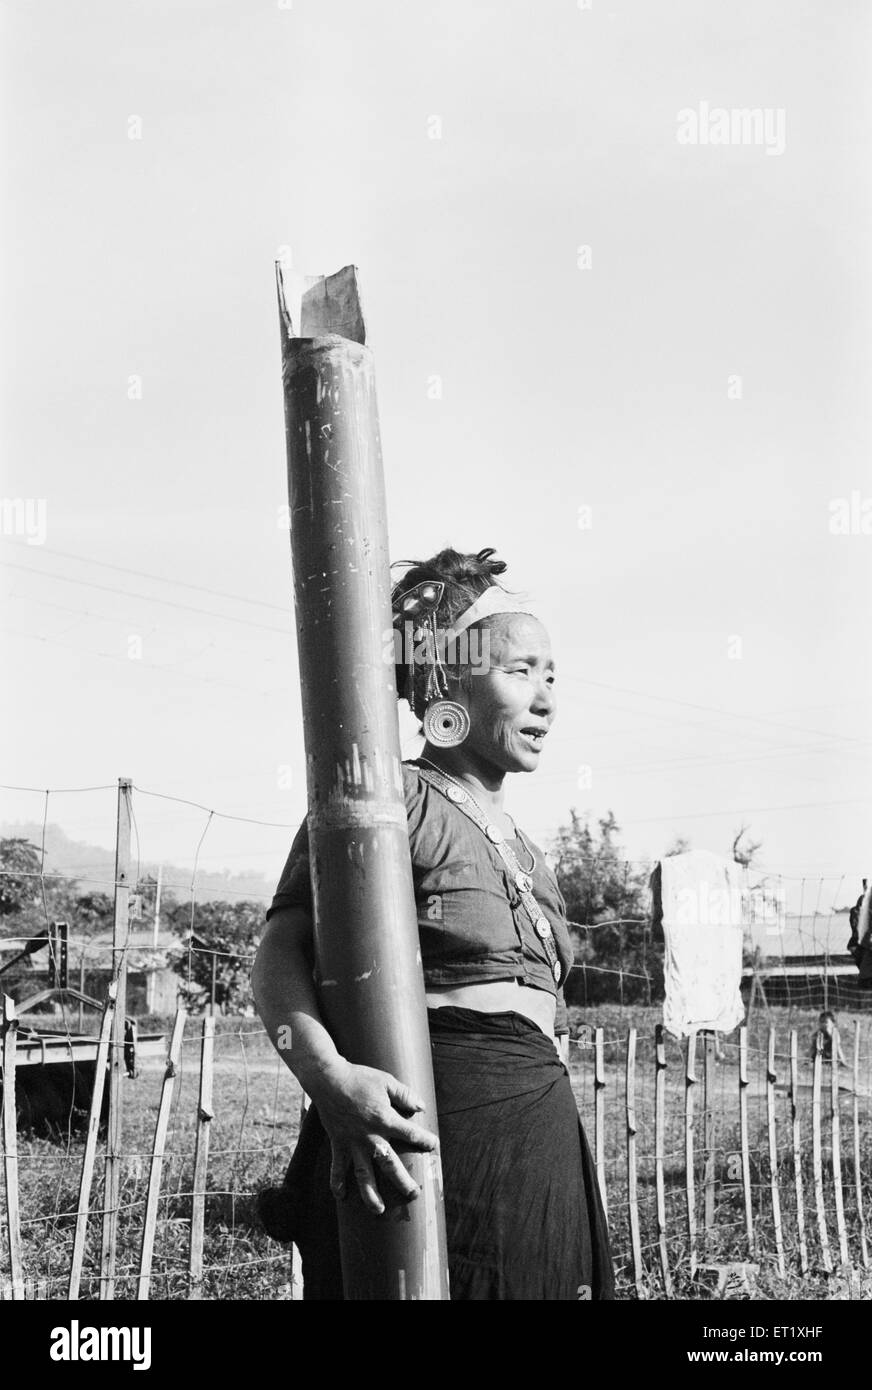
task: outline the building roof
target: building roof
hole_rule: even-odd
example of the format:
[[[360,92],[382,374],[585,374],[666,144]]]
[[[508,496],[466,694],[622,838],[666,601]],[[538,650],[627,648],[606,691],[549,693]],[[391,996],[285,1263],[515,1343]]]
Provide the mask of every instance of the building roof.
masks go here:
[[[786,956],[813,957],[832,957],[845,955],[850,928],[847,911],[820,911],[800,915],[787,913],[782,932],[762,923],[754,925],[747,930],[747,945],[759,948],[763,957],[779,959]]]

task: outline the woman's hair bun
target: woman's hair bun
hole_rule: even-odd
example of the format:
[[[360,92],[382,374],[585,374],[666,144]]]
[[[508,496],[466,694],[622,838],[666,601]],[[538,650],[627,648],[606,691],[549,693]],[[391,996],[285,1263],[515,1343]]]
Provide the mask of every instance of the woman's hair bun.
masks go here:
[[[465,563],[461,568],[466,572],[462,575],[458,573],[457,578],[474,578],[480,575],[496,576],[504,573],[507,568],[506,562],[498,559],[491,559],[496,553],[495,548],[484,548],[474,555],[463,556]]]
[[[474,552],[462,552],[447,546],[435,555],[424,561],[402,561],[396,563],[407,567],[402,577],[394,586],[393,595],[395,600],[403,593],[423,582],[442,582],[446,589],[438,611],[439,619],[451,620],[467,607],[508,568],[506,562],[497,558],[495,548],[490,547]]]
[[[507,570],[506,562],[497,558],[495,548],[488,547],[475,552],[461,552],[451,547],[446,547],[431,558],[421,561],[398,561],[396,565],[406,567],[402,577],[393,585],[392,598],[395,613],[399,611],[398,604],[400,597],[421,583],[435,582],[444,584],[443,596],[434,616],[438,627],[447,627]],[[406,696],[416,713],[423,714],[421,690],[408,691],[408,669],[398,665],[396,669],[398,694]],[[424,668],[420,667],[420,674],[425,675]]]

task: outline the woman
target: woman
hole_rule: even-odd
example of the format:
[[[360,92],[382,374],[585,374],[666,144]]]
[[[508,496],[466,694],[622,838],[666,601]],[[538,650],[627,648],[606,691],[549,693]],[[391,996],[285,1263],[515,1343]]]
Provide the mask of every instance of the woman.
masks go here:
[[[507,568],[489,549],[470,555],[447,548],[429,561],[412,565],[393,592],[395,623],[409,642],[397,672],[397,690],[423,722],[425,742],[421,756],[402,765],[436,1089],[452,1300],[570,1300],[613,1297],[613,1276],[606,1226],[591,1159],[557,1041],[567,1016],[560,996],[573,957],[562,895],[540,849],[523,834],[503,807],[506,774],[535,771],[555,714],[554,665],[545,628],[494,581]],[[273,1041],[313,1102],[283,1188],[264,1195],[261,1210],[270,1233],[297,1242],[303,1258],[304,1298],[342,1298],[334,1203],[356,1182],[362,1201],[376,1214],[384,1210],[379,1184],[391,1183],[410,1201],[418,1191],[392,1144],[431,1151],[436,1138],[411,1119],[422,1107],[397,1077],[343,1060],[323,1024],[312,978],[312,903],[305,821],[296,838],[274,898],[252,976],[256,1004]]]

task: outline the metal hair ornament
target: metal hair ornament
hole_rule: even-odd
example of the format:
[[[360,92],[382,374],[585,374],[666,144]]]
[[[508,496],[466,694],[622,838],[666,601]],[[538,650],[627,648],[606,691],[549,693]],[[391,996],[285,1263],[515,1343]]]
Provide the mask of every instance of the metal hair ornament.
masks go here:
[[[448,693],[447,676],[440,656],[436,618],[436,613],[445,591],[445,584],[441,581],[424,581],[404,592],[392,594],[394,625],[402,624],[404,632],[407,672],[404,694],[414,706],[414,681],[416,652],[420,643],[424,642],[428,668],[425,695],[426,704]]]

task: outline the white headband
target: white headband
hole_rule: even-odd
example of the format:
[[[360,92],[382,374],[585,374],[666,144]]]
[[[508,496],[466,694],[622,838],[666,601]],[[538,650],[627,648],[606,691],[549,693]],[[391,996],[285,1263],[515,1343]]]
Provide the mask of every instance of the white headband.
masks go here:
[[[469,607],[454,620],[446,635],[449,641],[480,620],[501,613],[529,614],[529,610],[513,598],[497,585],[491,585]]]

